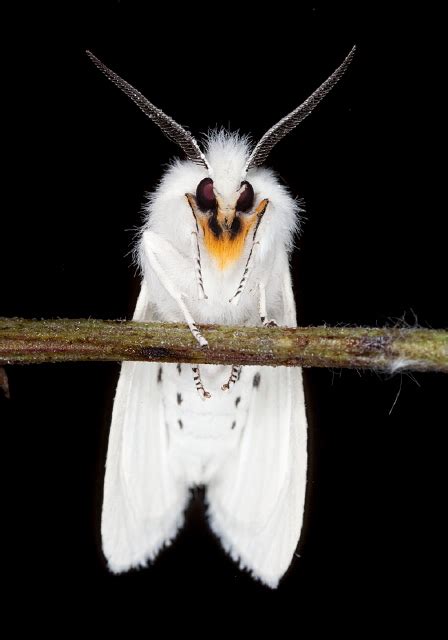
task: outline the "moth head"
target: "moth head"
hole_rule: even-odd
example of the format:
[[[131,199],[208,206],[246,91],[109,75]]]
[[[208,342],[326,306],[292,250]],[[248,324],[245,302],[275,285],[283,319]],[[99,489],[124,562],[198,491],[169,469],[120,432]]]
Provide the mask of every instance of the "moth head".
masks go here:
[[[220,268],[224,269],[236,261],[242,254],[246,239],[250,231],[256,227],[257,222],[264,213],[268,203],[268,199],[263,199],[256,195],[253,187],[248,180],[241,181],[233,190],[229,190],[226,180],[222,186],[227,188],[219,190],[220,182],[207,176],[198,183],[195,194],[187,193],[186,197],[198,224],[202,230],[205,246]]]
[[[249,153],[246,142],[236,142],[236,137],[227,137],[223,134],[216,136],[204,155],[196,140],[189,132],[149,101],[138,91],[105,65],[91,53],[87,52],[93,63],[145,113],[162,130],[165,135],[179,146],[190,161],[204,168],[206,176],[200,180],[193,192],[185,194],[198,224],[202,227],[206,248],[217,261],[220,268],[226,268],[241,256],[246,238],[252,229],[257,229],[268,203],[262,194],[257,194],[250,181],[251,172],[264,163],[273,147],[311,113],[318,104],[340,79],[353,59],[355,51],[354,46],[343,62],[311,96],[269,129]]]

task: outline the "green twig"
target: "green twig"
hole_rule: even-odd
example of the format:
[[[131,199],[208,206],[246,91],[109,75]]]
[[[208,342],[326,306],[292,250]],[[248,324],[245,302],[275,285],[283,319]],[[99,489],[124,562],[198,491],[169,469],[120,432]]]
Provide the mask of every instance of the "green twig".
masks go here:
[[[393,372],[405,370],[448,372],[448,332],[441,330],[398,328],[360,328],[340,327],[273,328],[207,325],[203,326],[203,333],[209,342],[209,348],[199,348],[186,325],[94,320],[31,320],[12,318],[0,318],[0,365],[77,361],[114,361],[131,360],[200,363],[349,368],[359,368]]]

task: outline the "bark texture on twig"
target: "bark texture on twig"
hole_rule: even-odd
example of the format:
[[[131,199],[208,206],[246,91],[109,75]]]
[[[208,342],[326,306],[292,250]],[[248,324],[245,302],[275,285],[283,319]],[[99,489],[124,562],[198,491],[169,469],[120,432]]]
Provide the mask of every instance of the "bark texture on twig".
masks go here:
[[[293,328],[275,328],[203,325],[203,332],[209,342],[209,348],[200,348],[185,324],[145,323],[117,321],[60,319],[56,320],[32,320],[13,318],[0,318],[0,365],[77,361],[117,361],[128,360],[247,365],[359,368],[393,372],[407,370],[448,372],[448,331],[415,328],[309,327]]]

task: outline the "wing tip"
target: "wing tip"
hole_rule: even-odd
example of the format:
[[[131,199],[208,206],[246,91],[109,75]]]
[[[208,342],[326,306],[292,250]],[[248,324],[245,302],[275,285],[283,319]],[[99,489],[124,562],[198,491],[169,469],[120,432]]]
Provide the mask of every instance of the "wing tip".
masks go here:
[[[289,562],[285,568],[281,568],[275,571],[266,571],[255,565],[238,547],[227,533],[225,533],[216,514],[212,511],[209,503],[208,505],[207,516],[210,527],[213,532],[219,539],[223,548],[226,552],[239,567],[240,569],[249,573],[251,577],[262,583],[265,586],[273,590],[277,588],[281,579],[289,567]]]
[[[155,526],[151,531],[141,530],[138,535],[133,535],[127,530],[117,534],[117,529],[112,528],[112,535],[109,535],[109,528],[103,522],[102,531],[102,550],[106,560],[108,569],[115,574],[120,574],[133,569],[143,569],[153,562],[161,551],[166,547],[170,546],[183,526],[185,519],[184,511],[187,505],[186,500],[179,514],[171,523],[157,529]],[[130,537],[134,537],[132,544],[130,542]]]

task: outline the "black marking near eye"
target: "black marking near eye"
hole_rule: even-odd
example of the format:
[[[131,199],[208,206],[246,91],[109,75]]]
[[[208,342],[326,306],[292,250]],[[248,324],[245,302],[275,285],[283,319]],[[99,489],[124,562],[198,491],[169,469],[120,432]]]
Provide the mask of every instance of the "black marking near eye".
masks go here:
[[[180,429],[183,429],[183,425],[182,420],[179,419],[178,422]]]
[[[254,375],[253,382],[253,387],[258,388],[260,384],[261,377],[259,373],[257,373]]]
[[[241,221],[239,217],[234,217],[234,218],[230,227],[230,233],[231,237],[238,235],[239,232],[241,228]]]
[[[179,362],[177,365],[177,370],[180,376],[181,372],[181,365]]]
[[[236,425],[236,421],[233,421],[232,424],[231,428],[232,430],[234,429]]]
[[[162,382],[162,367],[159,367],[158,371],[157,382],[160,383]]]
[[[235,406],[238,407],[238,405],[241,399],[241,397],[237,397],[235,401]]]
[[[217,206],[216,198],[214,193],[213,186],[213,180],[210,178],[203,178],[198,185],[196,191],[196,201],[198,206],[200,210],[204,213],[215,210]]]
[[[245,181],[241,184],[242,190],[240,194],[236,205],[236,209],[241,212],[247,212],[252,208],[254,200],[254,191],[252,186],[249,182]]]
[[[222,229],[218,222],[216,213],[208,219],[208,224],[210,229],[215,236],[219,238],[222,233]]]
[[[179,405],[181,404],[183,400],[182,401],[182,397],[181,393],[177,393],[177,404]]]

